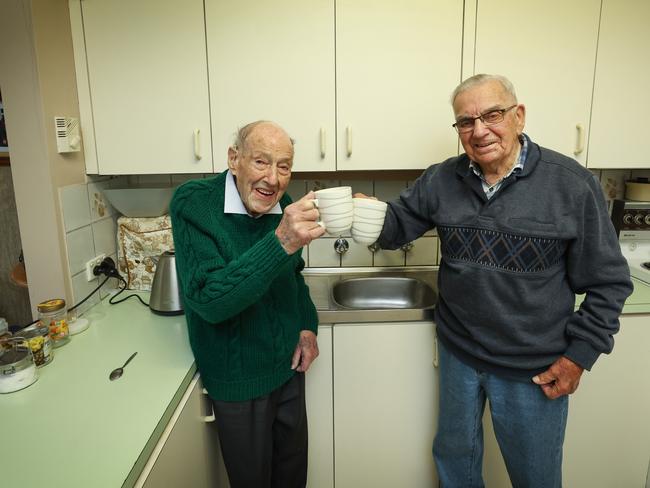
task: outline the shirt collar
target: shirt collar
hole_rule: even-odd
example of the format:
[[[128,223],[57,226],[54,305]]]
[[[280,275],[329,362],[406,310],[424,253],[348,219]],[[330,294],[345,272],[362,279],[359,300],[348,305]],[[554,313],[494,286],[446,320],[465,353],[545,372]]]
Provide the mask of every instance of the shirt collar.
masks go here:
[[[513,173],[518,173],[522,171],[524,167],[526,161],[528,150],[528,142],[527,138],[523,134],[519,136],[519,141],[521,144],[519,156],[517,162],[503,179]],[[470,159],[469,165],[473,172],[482,180],[484,180],[483,174],[482,170],[478,164],[471,160]]]
[[[235,182],[234,177],[228,169],[226,176],[224,203],[224,214],[245,214],[253,217],[246,209],[242,201]],[[282,214],[282,210],[279,201],[267,214]]]

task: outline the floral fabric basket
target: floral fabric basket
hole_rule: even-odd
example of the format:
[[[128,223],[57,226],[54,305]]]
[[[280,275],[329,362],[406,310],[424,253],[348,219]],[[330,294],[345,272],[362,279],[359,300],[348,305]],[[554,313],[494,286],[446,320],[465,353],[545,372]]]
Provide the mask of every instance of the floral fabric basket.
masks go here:
[[[135,290],[150,291],[158,258],[163,252],[174,249],[170,218],[168,214],[158,217],[137,218],[133,217],[119,217],[117,222],[118,230],[118,265],[120,274],[127,280],[128,288]]]

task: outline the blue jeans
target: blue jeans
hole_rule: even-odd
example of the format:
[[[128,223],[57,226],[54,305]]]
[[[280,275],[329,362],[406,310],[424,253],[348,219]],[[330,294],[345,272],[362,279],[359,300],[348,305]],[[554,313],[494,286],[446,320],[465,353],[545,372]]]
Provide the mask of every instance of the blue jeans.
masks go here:
[[[433,454],[442,488],[467,488],[482,487],[483,434],[482,421],[486,398],[489,400],[492,420],[496,437],[514,488],[559,488],[562,484],[561,476],[562,450],[568,410],[568,395],[552,401],[547,398],[536,384],[509,380],[469,367],[454,356],[438,340],[440,384],[438,428],[433,447]]]

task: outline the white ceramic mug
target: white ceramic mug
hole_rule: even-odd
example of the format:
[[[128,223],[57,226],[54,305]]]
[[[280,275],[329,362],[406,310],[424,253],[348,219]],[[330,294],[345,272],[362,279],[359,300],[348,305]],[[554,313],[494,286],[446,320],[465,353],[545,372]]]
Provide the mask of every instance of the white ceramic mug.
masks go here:
[[[365,244],[371,244],[375,242],[379,236],[383,227],[387,207],[386,203],[378,200],[366,198],[353,198],[353,204],[354,216],[351,231],[354,242]]]
[[[329,235],[340,235],[350,230],[352,224],[354,213],[352,198],[351,187],[336,187],[319,190],[314,192],[317,198],[312,201],[315,207],[319,209],[320,218],[319,224],[323,226]]]

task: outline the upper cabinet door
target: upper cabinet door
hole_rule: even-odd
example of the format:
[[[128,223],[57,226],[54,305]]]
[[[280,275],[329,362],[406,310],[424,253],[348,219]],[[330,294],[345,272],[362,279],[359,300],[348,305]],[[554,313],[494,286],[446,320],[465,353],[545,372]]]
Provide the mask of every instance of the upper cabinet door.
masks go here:
[[[452,128],[453,114],[449,101],[450,94],[460,80],[462,39],[463,2],[459,0],[407,0],[401,3],[390,0],[336,0],[337,108],[338,155],[337,166],[338,170],[419,169],[457,154],[457,136]]]
[[[475,73],[503,74],[513,82],[519,101],[526,106],[526,133],[537,143],[576,159],[584,165],[586,162],[590,109],[599,22],[600,0],[549,0],[542,2],[531,0],[478,0],[476,15]]]
[[[97,160],[97,169],[100,174],[173,173],[199,173],[212,171],[212,154],[211,147],[203,2],[199,0],[178,1],[174,0],[83,0],[81,4]]]
[[[227,167],[227,150],[238,128],[250,122],[263,119],[276,122],[286,129],[295,142],[294,171],[335,171],[335,112],[334,5],[333,0],[276,0],[267,2],[254,0],[206,0],[205,4],[215,172]]]
[[[650,66],[647,61],[650,44],[650,2],[646,0],[603,0],[592,112],[592,123],[589,152],[589,167],[598,168],[650,168],[650,157],[642,142],[647,136],[646,124],[640,124],[637,128],[631,122],[635,116],[646,116],[650,109]]]

